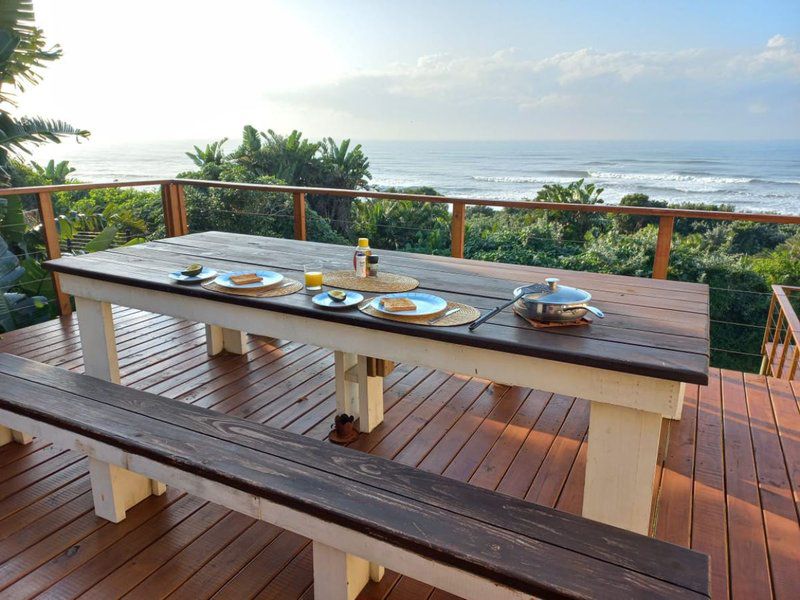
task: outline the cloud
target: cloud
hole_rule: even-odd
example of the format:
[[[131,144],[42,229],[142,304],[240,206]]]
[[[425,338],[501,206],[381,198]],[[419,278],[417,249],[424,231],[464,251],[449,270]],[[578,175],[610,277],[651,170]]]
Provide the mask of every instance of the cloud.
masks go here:
[[[536,59],[524,57],[512,47],[483,56],[425,55],[410,63],[394,63],[383,68],[352,73],[333,82],[268,96],[269,101],[325,111],[351,118],[350,126],[358,130],[358,121],[376,126],[386,122],[403,123],[405,133],[421,132],[425,135],[448,125],[466,126],[483,135],[559,135],[563,131],[595,128],[601,120],[607,132],[628,132],[648,128],[671,134],[679,123],[694,131],[712,131],[710,124],[728,133],[734,115],[786,114],[786,107],[793,102],[796,108],[800,81],[800,53],[792,40],[776,34],[761,47],[747,52],[726,52],[708,49],[686,49],[670,52],[602,52],[586,48]],[[795,135],[800,134],[800,127],[793,118]]]

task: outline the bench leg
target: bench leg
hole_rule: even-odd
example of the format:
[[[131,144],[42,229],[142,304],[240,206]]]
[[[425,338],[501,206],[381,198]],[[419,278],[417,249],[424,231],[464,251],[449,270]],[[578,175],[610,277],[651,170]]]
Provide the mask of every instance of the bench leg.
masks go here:
[[[582,516],[646,535],[649,533],[653,492],[653,484],[659,447],[662,415],[596,402],[592,402],[591,407]]]
[[[381,581],[385,573],[385,568],[382,566],[372,562],[369,562],[369,576],[371,581],[376,582]]]
[[[0,446],[2,446],[12,442],[12,441],[24,445],[29,443],[33,440],[32,436],[23,432],[15,430],[2,426],[0,426]]]
[[[313,540],[313,562],[314,598],[321,600],[354,600],[370,579],[370,563],[366,560],[344,552]]]
[[[246,333],[241,331],[223,328],[219,326],[206,324],[206,334],[207,352],[209,356],[214,356],[225,350],[233,354],[242,355],[246,353]]]
[[[110,304],[76,296],[75,300],[79,324],[79,331],[84,362],[84,374],[115,383],[120,383],[120,377],[114,330],[113,318]]]
[[[127,510],[151,495],[162,495],[166,490],[166,486],[162,483],[112,464],[102,462],[90,457],[89,462],[89,469],[95,513],[99,516],[115,523],[122,521],[125,517]]]

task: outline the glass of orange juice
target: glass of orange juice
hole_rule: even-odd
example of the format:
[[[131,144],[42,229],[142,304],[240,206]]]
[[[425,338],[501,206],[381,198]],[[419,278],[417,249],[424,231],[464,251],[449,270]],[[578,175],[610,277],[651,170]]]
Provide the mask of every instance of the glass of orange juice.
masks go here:
[[[319,290],[322,288],[323,274],[323,267],[321,262],[312,262],[304,265],[305,285],[306,289],[311,290]]]

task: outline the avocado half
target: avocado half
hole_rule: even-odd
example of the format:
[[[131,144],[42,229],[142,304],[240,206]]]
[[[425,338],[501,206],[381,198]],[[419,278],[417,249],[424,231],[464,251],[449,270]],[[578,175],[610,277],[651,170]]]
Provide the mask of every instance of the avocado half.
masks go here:
[[[203,265],[196,263],[189,265],[182,270],[181,274],[189,277],[193,277],[199,275],[203,269]]]

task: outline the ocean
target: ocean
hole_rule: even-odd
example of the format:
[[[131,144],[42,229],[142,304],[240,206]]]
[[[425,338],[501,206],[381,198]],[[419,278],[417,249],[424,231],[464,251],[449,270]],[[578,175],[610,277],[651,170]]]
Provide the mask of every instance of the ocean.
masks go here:
[[[800,141],[740,142],[545,141],[466,142],[363,141],[362,145],[371,162],[372,184],[379,186],[430,186],[448,196],[499,199],[531,199],[543,185],[549,183],[566,183],[582,178],[603,188],[602,198],[608,203],[615,203],[626,194],[643,193],[655,199],[679,203],[692,202],[729,203],[744,211],[766,211],[800,214]],[[76,171],[72,176],[85,181],[107,181],[174,177],[177,173],[194,168],[185,153],[200,141],[180,141],[102,145],[89,141],[79,144],[49,145],[36,150],[34,158],[39,162],[68,159]],[[230,152],[237,144],[230,140],[225,147]]]

